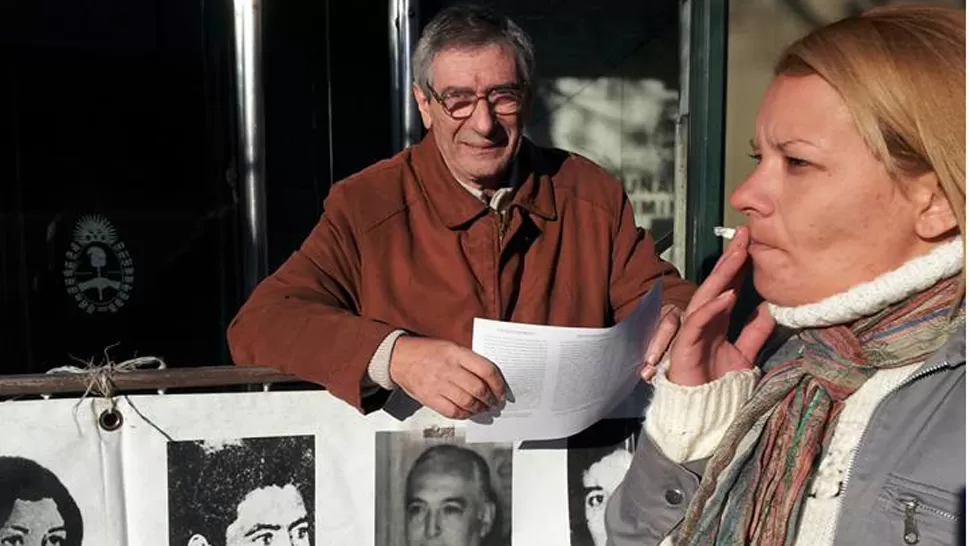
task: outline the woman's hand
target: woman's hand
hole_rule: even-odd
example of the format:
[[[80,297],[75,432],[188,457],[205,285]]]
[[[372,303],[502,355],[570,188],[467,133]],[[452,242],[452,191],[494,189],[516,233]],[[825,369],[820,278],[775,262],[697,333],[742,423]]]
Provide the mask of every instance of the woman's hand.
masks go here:
[[[666,377],[673,383],[688,386],[696,386],[715,380],[732,371],[750,369],[758,352],[768,338],[775,324],[764,303],[758,307],[754,315],[733,344],[727,340],[727,331],[731,312],[736,302],[740,273],[748,258],[749,230],[743,226],[738,228],[734,237],[708,277],[696,291],[682,317],[670,312],[662,318],[657,331],[680,328],[670,347],[670,365]],[[641,374],[648,382],[656,372],[657,363],[660,359],[652,345]]]

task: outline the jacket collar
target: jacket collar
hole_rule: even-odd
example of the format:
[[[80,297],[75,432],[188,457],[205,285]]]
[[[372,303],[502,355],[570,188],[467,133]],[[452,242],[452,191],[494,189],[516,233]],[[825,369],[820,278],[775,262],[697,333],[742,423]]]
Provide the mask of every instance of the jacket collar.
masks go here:
[[[434,141],[433,135],[430,130],[418,145],[413,147],[410,154],[410,163],[418,185],[437,215],[449,229],[457,229],[466,226],[489,210],[487,205],[470,194],[454,177],[448,169]],[[518,188],[509,207],[518,206],[530,214],[551,221],[557,220],[554,190],[550,174],[543,167],[540,150],[527,138],[523,136],[516,160],[518,168],[513,170],[519,179],[513,182]]]

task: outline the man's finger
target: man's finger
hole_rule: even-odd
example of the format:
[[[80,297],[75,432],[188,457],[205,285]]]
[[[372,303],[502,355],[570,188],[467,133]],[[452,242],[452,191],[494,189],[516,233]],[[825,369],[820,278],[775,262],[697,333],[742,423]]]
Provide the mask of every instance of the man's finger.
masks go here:
[[[451,400],[440,394],[431,398],[425,405],[444,417],[451,419],[468,419],[472,414],[454,404]]]
[[[651,366],[655,366],[666,352],[669,346],[680,327],[681,310],[674,306],[668,306],[658,325],[654,336],[649,345],[644,358],[644,364]]]
[[[464,352],[459,359],[460,366],[482,380],[487,386],[496,400],[500,402],[505,400],[505,383],[498,369],[492,362],[469,350]]]
[[[749,362],[753,362],[775,327],[775,321],[768,310],[767,303],[762,302],[757,308],[752,318],[742,330],[734,345],[737,349]]]
[[[640,373],[642,380],[647,383],[650,383],[657,372],[656,366],[652,365],[645,365],[642,369]]]
[[[474,415],[487,410],[490,406],[482,402],[466,391],[459,386],[452,383],[444,383],[441,388],[440,394],[451,403],[470,415]]]
[[[499,402],[491,390],[490,386],[481,378],[465,368],[457,367],[447,378],[455,387],[487,408],[494,406]],[[465,408],[472,409],[466,404],[458,404]]]

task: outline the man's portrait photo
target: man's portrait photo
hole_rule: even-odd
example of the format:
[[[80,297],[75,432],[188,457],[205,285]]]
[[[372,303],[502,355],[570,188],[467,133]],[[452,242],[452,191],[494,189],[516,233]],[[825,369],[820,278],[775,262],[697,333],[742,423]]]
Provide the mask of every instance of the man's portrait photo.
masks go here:
[[[432,427],[424,431],[378,432],[376,444],[376,546],[508,546],[511,542],[511,499],[512,453],[510,444],[465,444],[463,433],[450,427]]]
[[[205,440],[169,442],[167,455],[168,467],[169,546],[311,546],[314,542],[314,436],[291,436],[284,437],[246,438],[222,441]]]
[[[642,419],[612,419],[601,421],[567,440],[567,485],[569,500],[570,546],[605,546],[607,541],[604,517],[607,502],[624,477],[631,464],[638,434],[642,426]]]

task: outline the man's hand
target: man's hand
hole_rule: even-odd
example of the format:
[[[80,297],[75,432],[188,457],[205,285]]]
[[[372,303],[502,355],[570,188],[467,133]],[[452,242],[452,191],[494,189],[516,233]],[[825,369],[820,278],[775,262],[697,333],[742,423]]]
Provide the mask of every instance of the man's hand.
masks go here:
[[[672,304],[665,304],[661,310],[661,317],[653,337],[644,356],[644,366],[641,371],[643,380],[649,382],[655,373],[657,365],[667,352],[672,341],[680,328],[682,309]]]
[[[455,419],[465,419],[494,407],[505,399],[504,381],[494,364],[470,350],[448,341],[416,337],[402,336],[397,341],[391,354],[389,371],[391,379],[411,397],[445,417]]]

